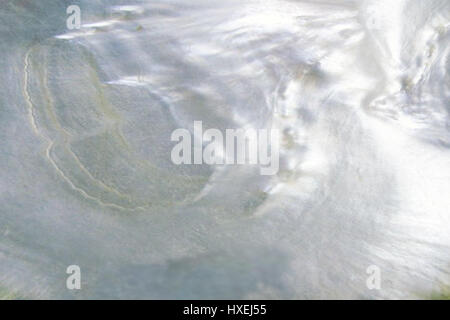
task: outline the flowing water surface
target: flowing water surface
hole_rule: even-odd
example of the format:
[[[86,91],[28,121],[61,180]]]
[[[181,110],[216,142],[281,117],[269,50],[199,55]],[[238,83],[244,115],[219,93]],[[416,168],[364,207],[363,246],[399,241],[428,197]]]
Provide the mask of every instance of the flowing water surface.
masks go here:
[[[311,1],[283,0],[210,1],[206,0],[79,0],[0,0],[0,297],[87,299],[97,298],[252,299],[356,298],[423,298],[450,285],[450,73],[450,2],[446,0]],[[175,128],[191,128],[197,119],[207,128],[242,128],[277,129],[281,131],[280,170],[275,176],[261,176],[257,166],[173,165],[170,156],[174,143],[169,139]],[[66,267],[79,264],[82,274],[82,290],[66,290]],[[66,8],[73,3],[81,6],[81,29],[68,30]],[[377,266],[381,273],[381,290],[369,290],[366,284],[369,266]]]

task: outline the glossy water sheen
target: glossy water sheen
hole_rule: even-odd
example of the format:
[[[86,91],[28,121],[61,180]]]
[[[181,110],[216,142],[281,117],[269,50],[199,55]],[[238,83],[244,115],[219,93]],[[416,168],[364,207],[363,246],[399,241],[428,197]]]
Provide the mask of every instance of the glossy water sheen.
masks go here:
[[[66,29],[66,8],[71,1],[1,0],[0,13],[0,295],[39,298],[400,298],[423,297],[450,284],[450,166],[449,97],[450,3],[446,0],[312,1],[277,0],[219,1],[198,0],[142,1],[80,0],[83,28],[72,31]],[[174,166],[170,160],[170,133],[177,128],[192,128],[193,120],[202,120],[205,127],[224,129],[245,127],[281,129],[282,135],[279,174],[261,177],[257,166]],[[70,291],[65,288],[66,267],[75,264],[82,269],[82,291]],[[366,269],[373,264],[381,269],[381,290],[368,290]]]

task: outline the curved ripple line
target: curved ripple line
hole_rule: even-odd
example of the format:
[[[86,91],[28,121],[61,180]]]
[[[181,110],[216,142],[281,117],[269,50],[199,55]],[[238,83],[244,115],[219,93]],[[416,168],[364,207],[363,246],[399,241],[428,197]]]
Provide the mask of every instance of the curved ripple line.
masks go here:
[[[113,203],[105,202],[100,199],[89,194],[81,188],[76,186],[66,175],[63,171],[56,163],[52,158],[50,153],[52,148],[53,148],[54,142],[43,134],[38,128],[36,119],[34,113],[35,108],[28,90],[29,73],[30,57],[29,59],[30,54],[34,47],[32,47],[26,52],[24,62],[24,80],[23,91],[24,95],[27,105],[28,117],[30,121],[32,128],[36,135],[44,140],[48,143],[46,150],[46,156],[48,160],[53,166],[58,173],[70,186],[74,190],[80,193],[85,197],[98,203],[103,206],[127,211],[132,210],[132,211],[145,209],[149,207],[149,205],[130,208],[124,207]],[[93,180],[98,182],[100,181],[94,178]],[[88,176],[93,178],[89,172]],[[88,172],[87,169],[84,171]],[[79,157],[74,157],[77,159]],[[78,159],[78,163],[80,163]],[[74,154],[73,152],[70,153]]]

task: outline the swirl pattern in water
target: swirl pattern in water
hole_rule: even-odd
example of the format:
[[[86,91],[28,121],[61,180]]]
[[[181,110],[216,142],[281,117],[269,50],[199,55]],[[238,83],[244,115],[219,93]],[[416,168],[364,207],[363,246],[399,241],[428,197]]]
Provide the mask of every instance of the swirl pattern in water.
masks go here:
[[[106,298],[201,299],[427,298],[450,287],[450,77],[450,3],[445,0],[412,1],[288,0],[209,1],[205,0],[79,0],[81,28],[68,29],[68,1],[27,1],[5,0],[0,3],[1,58],[0,63],[0,297],[85,299]],[[179,127],[193,131],[193,121],[202,121],[204,127],[222,130],[239,128],[276,129],[280,131],[279,170],[275,175],[260,175],[258,165],[175,165],[171,160],[171,133]],[[82,291],[66,289],[67,266],[80,266]],[[371,270],[377,271],[378,280],[371,286]]]

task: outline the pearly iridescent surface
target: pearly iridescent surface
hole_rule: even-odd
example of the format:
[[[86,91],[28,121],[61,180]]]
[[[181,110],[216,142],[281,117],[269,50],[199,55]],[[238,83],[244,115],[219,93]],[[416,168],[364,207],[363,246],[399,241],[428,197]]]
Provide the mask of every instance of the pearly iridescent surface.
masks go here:
[[[450,2],[446,0],[310,1],[283,0],[211,1],[206,0],[124,1],[80,0],[82,29],[66,30],[66,9],[72,1],[2,0],[0,6],[0,297],[23,297],[40,299],[149,298],[195,299],[199,298],[268,299],[347,298],[423,298],[450,285],[450,102]],[[172,165],[170,133],[177,128],[192,128],[193,120],[202,120],[205,127],[224,129],[245,127],[281,129],[282,135],[280,171],[276,176],[260,176],[256,166]],[[75,264],[82,268],[82,291],[66,290],[66,267]],[[366,269],[373,264],[381,269],[381,290],[368,290]]]

